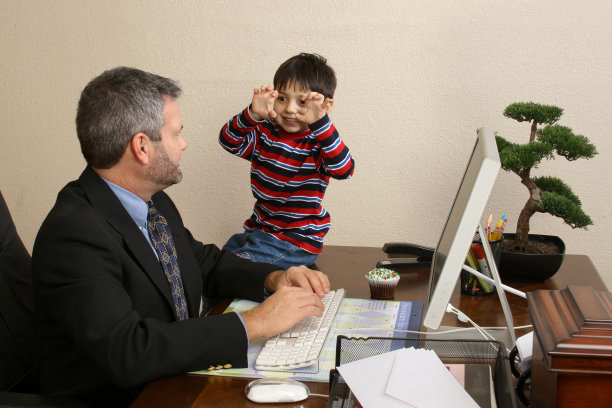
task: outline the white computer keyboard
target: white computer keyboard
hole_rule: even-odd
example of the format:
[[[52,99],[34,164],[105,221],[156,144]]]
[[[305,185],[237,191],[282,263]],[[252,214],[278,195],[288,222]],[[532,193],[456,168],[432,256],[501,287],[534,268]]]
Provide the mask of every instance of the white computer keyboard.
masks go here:
[[[338,289],[328,293],[322,300],[325,307],[322,317],[309,317],[302,320],[290,330],[275,337],[268,339],[256,360],[255,366],[256,370],[286,370],[313,365],[318,362],[318,357],[321,351],[334,318],[344,296],[344,289]]]

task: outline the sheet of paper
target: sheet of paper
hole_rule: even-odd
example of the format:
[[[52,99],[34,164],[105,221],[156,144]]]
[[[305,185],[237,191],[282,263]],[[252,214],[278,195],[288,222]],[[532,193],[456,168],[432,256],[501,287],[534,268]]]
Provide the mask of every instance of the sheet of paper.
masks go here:
[[[385,391],[387,395],[395,398],[417,407],[440,408],[445,408],[450,406],[460,408],[478,408],[477,404],[457,381],[444,365],[434,351],[423,349],[411,349],[401,349],[396,353],[394,363],[391,370]]]
[[[397,354],[406,349],[402,349],[343,364],[337,367],[338,370],[363,408],[377,408],[381,407],[390,408],[402,408],[411,407],[413,406],[385,394],[385,391],[394,362]]]

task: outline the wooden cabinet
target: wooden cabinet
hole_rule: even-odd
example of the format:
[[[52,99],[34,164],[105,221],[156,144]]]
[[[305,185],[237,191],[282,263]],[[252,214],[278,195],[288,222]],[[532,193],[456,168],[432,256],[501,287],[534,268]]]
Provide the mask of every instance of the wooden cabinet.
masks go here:
[[[533,360],[530,399],[531,407],[587,407],[591,408],[612,406],[612,294],[605,292],[597,292],[590,287],[580,286],[570,286],[562,290],[538,290],[527,294],[529,314],[534,326]]]

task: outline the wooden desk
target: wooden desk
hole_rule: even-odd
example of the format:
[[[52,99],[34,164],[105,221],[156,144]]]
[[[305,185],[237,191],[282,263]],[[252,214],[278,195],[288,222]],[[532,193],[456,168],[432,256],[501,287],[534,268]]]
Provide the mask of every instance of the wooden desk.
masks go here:
[[[252,403],[245,398],[244,390],[250,379],[188,374],[152,381],[132,404],[132,408],[169,407],[261,407],[266,405]],[[346,288],[346,297],[357,298],[370,298],[369,288],[363,275],[375,266],[377,261],[386,258],[386,254],[380,248],[360,247],[326,246],[315,266],[329,275],[333,288]],[[596,290],[603,291],[607,289],[589,258],[581,255],[566,255],[560,271],[551,278],[542,283],[503,282],[517,289],[526,292],[542,289],[563,289],[569,284],[591,286]],[[455,293],[451,299],[452,304],[474,319],[480,326],[505,326],[505,321],[499,300],[497,295],[478,297],[460,294],[458,284]],[[396,293],[396,300],[427,301],[428,291],[429,269],[403,271],[399,269],[401,277]],[[511,294],[507,294],[516,326],[530,324],[526,300]],[[312,397],[307,400],[294,406],[308,408],[325,407],[327,402],[326,398]],[[328,383],[307,382],[312,392],[328,394]],[[442,324],[449,326],[459,326],[459,322],[451,317],[446,317]],[[229,299],[216,306],[213,312],[221,313],[229,304]],[[285,408],[292,408],[293,404],[281,404]]]

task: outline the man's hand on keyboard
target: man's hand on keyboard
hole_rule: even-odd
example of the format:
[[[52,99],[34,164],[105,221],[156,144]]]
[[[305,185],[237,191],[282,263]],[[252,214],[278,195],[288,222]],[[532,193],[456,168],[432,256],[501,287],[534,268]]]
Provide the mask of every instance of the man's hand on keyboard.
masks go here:
[[[325,309],[321,317],[310,316],[304,319],[290,329],[285,331],[279,335],[266,340],[263,349],[259,352],[255,364],[256,369],[261,370],[281,371],[310,366],[316,364],[341,302],[344,297],[344,289],[340,288],[329,292],[322,300]]]
[[[257,307],[246,312],[241,315],[246,326],[248,338],[251,340],[261,337],[269,338],[277,335],[291,328],[303,319],[309,316],[321,316],[323,312],[324,308],[320,298],[310,289],[306,289],[287,285],[281,285],[275,293],[269,297]]]
[[[281,270],[273,272],[266,277],[265,287],[268,292],[274,292],[285,286],[296,287],[300,287],[316,293],[322,299],[330,290],[330,283],[327,275],[319,271],[314,270],[302,265],[303,266],[291,267],[285,271]]]

